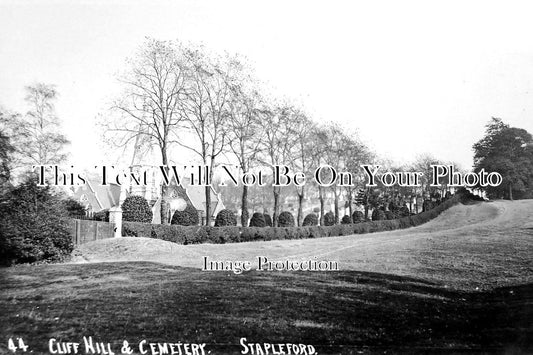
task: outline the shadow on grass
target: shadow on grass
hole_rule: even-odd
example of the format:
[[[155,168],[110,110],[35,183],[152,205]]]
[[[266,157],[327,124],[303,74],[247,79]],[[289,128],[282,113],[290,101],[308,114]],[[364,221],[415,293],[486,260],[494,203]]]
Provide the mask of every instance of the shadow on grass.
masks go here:
[[[489,292],[469,293],[453,291],[421,279],[358,271],[324,272],[262,272],[254,271],[239,275],[228,272],[204,272],[200,270],[143,262],[30,266],[3,269],[0,301],[3,311],[0,315],[2,351],[9,337],[23,337],[35,352],[48,352],[48,340],[52,338],[80,343],[83,336],[90,336],[103,342],[111,342],[118,351],[123,340],[136,344],[144,339],[153,342],[188,342],[207,343],[206,348],[214,353],[240,353],[239,339],[244,336],[251,342],[313,344],[319,354],[331,353],[420,352],[442,353],[475,351],[500,353],[504,351],[519,352],[533,349],[532,306],[533,284],[497,289]]]

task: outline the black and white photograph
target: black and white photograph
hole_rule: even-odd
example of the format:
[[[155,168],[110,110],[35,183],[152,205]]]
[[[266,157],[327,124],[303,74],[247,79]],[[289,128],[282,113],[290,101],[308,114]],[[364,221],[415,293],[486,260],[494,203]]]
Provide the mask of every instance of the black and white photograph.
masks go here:
[[[526,1],[173,0],[0,0],[0,354],[203,355],[212,354],[285,355],[370,354],[533,354],[533,3]]]

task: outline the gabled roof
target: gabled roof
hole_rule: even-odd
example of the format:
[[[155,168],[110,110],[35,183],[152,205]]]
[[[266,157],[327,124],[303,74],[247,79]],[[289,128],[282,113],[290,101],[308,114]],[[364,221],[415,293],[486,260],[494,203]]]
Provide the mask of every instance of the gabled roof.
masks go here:
[[[205,211],[206,205],[205,190],[205,186],[195,186],[189,185],[191,186],[187,186],[186,191],[188,197],[191,202],[196,209],[199,210]],[[213,187],[210,187],[211,207],[210,205],[211,213],[213,217],[217,210],[218,204],[221,202]]]
[[[87,180],[85,185],[80,187],[74,191],[73,198],[80,200],[83,195],[85,195],[88,204],[92,206],[95,211],[99,211],[104,209],[108,209],[119,204],[121,191],[121,186],[116,184],[110,184],[102,187],[97,180]]]

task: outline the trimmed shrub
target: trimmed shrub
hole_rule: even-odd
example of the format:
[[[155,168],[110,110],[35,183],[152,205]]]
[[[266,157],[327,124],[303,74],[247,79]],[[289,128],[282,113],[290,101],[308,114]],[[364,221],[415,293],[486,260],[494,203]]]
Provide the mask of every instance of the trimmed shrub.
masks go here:
[[[73,245],[67,218],[68,214],[64,203],[48,186],[44,187],[38,186],[32,177],[25,182],[0,196],[0,264],[11,265],[17,263],[61,261],[69,256],[73,249]]]
[[[377,221],[386,220],[386,216],[384,211],[378,208],[375,208],[372,213],[372,217],[371,215],[372,221]]]
[[[386,211],[384,212],[385,214],[385,219],[388,220],[392,220],[397,218],[396,214],[394,212],[390,211]]]
[[[141,196],[137,196],[133,195],[126,198],[123,203],[121,207],[123,212],[122,215],[123,220],[126,221],[146,223],[151,223],[152,219],[152,211],[146,199]]]
[[[257,212],[255,212],[252,216],[251,221],[250,219],[249,227],[265,227],[266,225],[265,219],[263,213]]]
[[[389,211],[396,212],[400,209],[401,206],[396,202],[398,201],[390,201],[388,205],[388,207]]]
[[[335,223],[335,216],[333,212],[329,211],[324,216],[324,225],[327,226],[333,226]]]
[[[186,208],[182,211],[176,211],[172,217],[171,224],[186,226],[194,226],[199,224],[198,211],[191,204],[187,204]]]
[[[215,221],[215,227],[232,226],[236,226],[237,224],[237,220],[235,215],[233,211],[226,209],[222,209],[218,214]]]
[[[273,226],[272,218],[271,217],[268,213],[264,213],[263,215],[265,222],[266,226],[271,227]]]
[[[290,212],[284,211],[285,212],[281,212],[278,218],[278,227],[294,227],[295,225],[295,220],[293,216]]]
[[[405,205],[401,207],[397,213],[400,218],[402,217],[406,217],[410,215],[410,211],[408,207]]]
[[[351,224],[352,222],[352,221],[349,215],[344,215],[341,220],[341,224]]]
[[[316,214],[312,213],[311,213],[307,215],[306,215],[303,221],[302,226],[317,226],[318,224],[318,218]]]
[[[354,211],[352,215],[352,219],[353,223],[357,223],[364,222],[365,220],[364,213],[360,211]]]
[[[109,222],[109,209],[104,209],[93,214],[92,220],[101,221]]]

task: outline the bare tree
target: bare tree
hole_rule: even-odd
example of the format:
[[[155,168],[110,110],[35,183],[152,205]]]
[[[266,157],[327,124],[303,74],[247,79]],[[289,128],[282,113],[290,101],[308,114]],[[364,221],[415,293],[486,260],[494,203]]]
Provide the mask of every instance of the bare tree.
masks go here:
[[[369,163],[372,158],[371,154],[368,149],[358,138],[356,132],[348,132],[344,136],[342,156],[343,154],[343,165],[344,169],[352,174],[353,179],[352,184],[348,184],[345,187],[347,202],[349,209],[349,214],[351,218],[353,214],[353,202],[360,188],[364,187],[364,175],[362,170],[360,167],[362,164]]]
[[[311,160],[315,169],[320,167],[325,164],[325,155],[327,147],[327,143],[328,137],[327,132],[324,127],[320,125],[315,127],[314,131],[311,132],[311,136],[310,138],[313,143],[310,147],[310,154]],[[320,184],[316,184],[319,194],[320,210],[320,214],[319,219],[320,225],[324,225],[325,206],[326,198],[325,191],[325,187]],[[325,174],[321,174],[321,178],[326,178]]]
[[[122,96],[113,103],[113,110],[119,114],[115,118],[104,123],[108,140],[120,147],[134,146],[134,151],[138,150],[141,146],[156,147],[160,153],[162,165],[166,167],[169,163],[169,152],[172,145],[178,142],[178,132],[184,120],[181,108],[182,101],[186,96],[186,69],[181,52],[181,47],[173,43],[148,38],[132,59],[128,60],[129,71],[118,80],[125,86]],[[161,185],[161,223],[169,224],[168,207],[166,199],[166,184]]]
[[[425,153],[417,156],[415,161],[413,164],[413,171],[423,172],[421,179],[421,188],[418,194],[423,197],[425,195],[429,197],[436,188],[430,186],[432,177],[432,170],[431,165],[440,163],[438,159],[434,157],[429,154]]]
[[[229,101],[228,120],[227,124],[229,143],[229,148],[237,160],[240,168],[243,174],[249,172],[256,157],[260,150],[260,146],[263,134],[258,118],[258,112],[262,100],[257,90],[248,88],[245,84],[250,82],[247,80],[242,82],[238,82],[233,85],[231,89],[233,98]],[[241,222],[242,226],[247,226],[248,222],[248,186],[243,184],[241,199]]]
[[[13,143],[16,148],[16,161],[18,166],[43,165],[58,164],[66,160],[67,156],[63,148],[71,142],[60,132],[60,121],[56,114],[54,105],[58,95],[57,91],[53,85],[39,83],[27,87],[25,100],[29,108],[28,112],[24,115],[11,120],[13,137]]]
[[[293,158],[292,148],[294,139],[294,130],[293,126],[294,122],[291,119],[292,108],[287,105],[278,105],[269,107],[268,106],[261,110],[261,117],[260,122],[264,134],[260,141],[261,153],[258,157],[259,162],[265,165],[270,165],[273,173],[276,165],[290,165]],[[278,219],[280,203],[281,187],[272,184],[274,202],[272,219],[274,228],[278,226]]]
[[[294,158],[293,162],[294,168],[306,175],[312,174],[311,168],[312,164],[312,146],[314,143],[312,140],[312,133],[316,128],[316,126],[301,110],[293,109],[293,128],[292,136],[295,137],[294,146]],[[303,215],[303,204],[306,192],[306,185],[301,186],[295,186],[298,202],[297,225],[301,227],[304,216]]]
[[[228,104],[232,93],[230,88],[234,86],[235,75],[241,68],[240,63],[233,58],[224,58],[224,60],[208,55],[203,48],[188,49],[186,53],[189,68],[187,98],[182,107],[182,111],[187,120],[187,125],[189,129],[197,139],[197,144],[187,144],[183,142],[178,143],[193,152],[200,157],[204,165],[209,167],[209,180],[212,180],[217,157],[223,152],[227,141],[226,123],[228,119]],[[211,217],[211,187],[206,185],[205,193],[206,225],[210,225]]]
[[[329,122],[324,127],[324,131],[321,143],[324,147],[324,158],[326,163],[338,171],[341,171],[345,154],[344,149],[347,140],[342,126],[334,122]],[[334,207],[335,223],[339,223],[339,200],[341,191],[336,180],[330,187],[333,192],[334,198]]]

